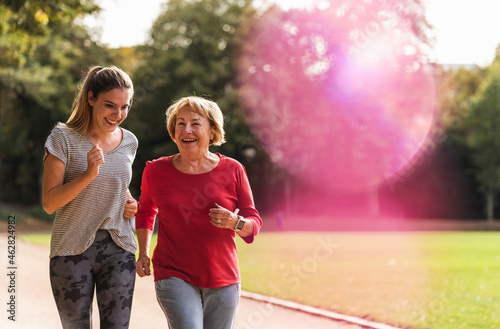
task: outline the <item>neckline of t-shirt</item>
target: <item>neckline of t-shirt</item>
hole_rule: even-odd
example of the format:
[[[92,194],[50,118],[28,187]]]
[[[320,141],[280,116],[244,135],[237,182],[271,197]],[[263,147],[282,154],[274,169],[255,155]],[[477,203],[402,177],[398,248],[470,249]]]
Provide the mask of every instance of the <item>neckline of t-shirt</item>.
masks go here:
[[[180,153],[175,154],[169,157],[168,158],[168,164],[172,170],[173,169],[176,173],[178,173],[189,176],[198,176],[210,174],[219,169],[219,168],[222,164],[224,157],[223,155],[217,152],[213,153],[219,157],[219,161],[217,165],[211,170],[207,172],[196,174],[192,174],[183,172],[178,169],[173,165],[172,161],[174,157]]]
[[[125,137],[125,129],[121,128],[123,127],[118,127],[118,129],[120,129],[122,133],[122,138],[119,145],[117,147],[110,151],[103,151],[104,155],[108,155],[113,153],[119,149],[122,145],[124,143]],[[95,143],[90,140],[90,138],[84,134],[83,135],[87,141],[94,146],[95,146]]]

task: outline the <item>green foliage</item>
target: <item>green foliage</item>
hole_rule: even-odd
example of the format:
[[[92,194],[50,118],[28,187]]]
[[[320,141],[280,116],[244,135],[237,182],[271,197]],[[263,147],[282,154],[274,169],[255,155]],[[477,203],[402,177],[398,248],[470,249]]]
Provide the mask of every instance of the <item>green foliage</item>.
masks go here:
[[[113,60],[113,65],[114,65],[122,69],[126,72],[130,74],[136,71],[138,67],[142,64],[142,61],[137,47],[122,47],[120,48],[112,49],[108,49],[109,54]]]
[[[73,25],[76,18],[82,15],[92,13],[100,8],[95,5],[93,0],[47,0],[43,1],[37,0],[13,0],[0,4],[0,51],[2,54],[2,66],[21,67],[25,65],[39,44],[44,42],[44,39],[51,34],[53,29],[67,29],[67,25]]]
[[[251,140],[251,135],[239,110],[234,80],[234,68],[239,46],[255,13],[250,1],[170,1],[166,10],[156,21],[148,44],[138,48],[104,49],[94,43],[86,29],[78,24],[82,17],[99,9],[92,0],[73,0],[69,2],[60,0],[39,1],[19,0],[0,5],[0,46],[2,61],[0,65],[0,183],[0,200],[28,204],[39,203],[44,141],[55,123],[67,120],[83,72],[90,65],[119,65],[131,73],[136,88],[135,103],[124,127],[130,129],[139,137],[140,145],[134,168],[134,183],[130,188],[137,195],[142,170],[146,161],[178,151],[166,133],[164,111],[174,99],[193,94],[209,97],[219,104],[226,116],[226,135],[229,142],[217,150],[239,159],[241,142]]]
[[[19,214],[18,212],[11,209],[3,205],[1,206],[0,207],[0,221],[5,222],[6,222],[9,220],[9,216],[15,216],[16,218],[16,222],[21,222],[25,220],[24,215]]]
[[[55,213],[51,214],[47,214],[44,209],[40,206],[36,205],[31,207],[28,210],[28,214],[38,219],[51,223],[53,222],[55,217]]]
[[[471,99],[478,89],[484,77],[484,71],[479,68],[469,69],[463,68],[459,68],[455,70],[443,71],[438,74],[437,82],[438,88],[438,94],[440,98],[439,111],[439,121],[443,126],[460,135],[463,134],[463,122],[470,108]]]
[[[500,63],[494,63],[490,68],[488,74],[480,86],[476,94],[472,99],[469,110],[466,115],[463,122],[464,132],[464,142],[471,151],[471,156],[475,171],[474,172],[480,190],[486,198],[487,202],[487,215],[489,219],[493,218],[494,200],[494,196],[500,192],[500,132],[498,128],[500,124]]]
[[[470,112],[472,100],[485,76],[485,70],[478,67],[472,68],[466,68],[462,67],[460,68],[445,70],[437,68],[436,80],[438,100],[436,123],[436,129],[441,131],[446,140],[442,145],[447,145],[450,149],[454,158],[454,162],[459,166],[462,176],[456,178],[460,178],[467,183],[468,202],[472,205],[469,216],[472,218],[484,218],[484,199],[479,190],[478,185],[474,161],[474,156],[470,147],[466,141],[466,119]],[[441,184],[446,184],[449,191],[449,195],[455,193],[460,193],[460,188],[457,188],[456,183],[459,179],[442,179]]]
[[[149,41],[139,49],[139,56],[143,64],[132,74],[135,87],[134,105],[124,125],[137,135],[140,145],[134,167],[134,179],[132,192],[137,192],[145,162],[159,157],[176,153],[177,148],[168,135],[165,124],[165,110],[174,101],[182,97],[193,95],[207,97],[218,103],[224,114],[227,143],[213,150],[240,159],[242,158],[240,145],[251,137],[249,130],[245,123],[239,107],[235,83],[235,67],[240,45],[255,14],[251,0],[229,0],[218,1],[204,0],[196,1],[180,0],[170,0],[164,11],[153,24]]]
[[[141,47],[106,49],[95,44],[86,29],[79,23],[84,16],[100,10],[93,0],[13,0],[0,3],[0,200],[28,204],[39,204],[43,151],[43,144],[52,127],[59,121],[67,120],[81,75],[91,65],[117,65],[131,73],[136,91],[134,104],[124,127],[133,131],[139,139],[140,145],[135,163],[131,191],[138,197],[141,174],[146,161],[177,152],[166,131],[164,111],[172,101],[187,95],[207,96],[219,104],[225,115],[227,143],[212,150],[234,157],[245,164],[259,206],[272,199],[270,195],[285,195],[283,186],[294,188],[290,177],[270,161],[248,129],[241,112],[237,94],[236,69],[242,45],[258,15],[251,0],[168,0],[163,12],[153,24],[148,42]],[[445,126],[452,141],[461,147],[461,155],[476,168],[481,184],[497,184],[495,169],[479,174],[483,165],[492,159],[488,154],[477,158],[469,156],[471,147],[494,146],[495,142],[488,144],[486,137],[474,137],[467,114],[470,106],[469,96],[474,93],[483,76],[483,71],[460,70],[446,77],[446,85],[442,93],[450,93],[445,106]],[[422,41],[430,43],[430,27],[425,18],[425,7],[421,0],[407,0],[396,3],[388,0],[377,0],[397,12]],[[486,123],[490,116],[483,116]]]
[[[10,6],[0,5],[0,17],[12,23],[9,29],[4,28],[0,33],[0,48],[7,45],[10,50],[2,51],[2,60],[0,64],[0,156],[0,199],[11,202],[29,204],[39,203],[44,143],[52,127],[59,121],[65,121],[69,115],[78,84],[85,68],[91,65],[109,63],[110,59],[105,50],[93,43],[85,28],[74,23],[76,18],[98,8],[90,1],[60,1],[54,0],[45,2],[31,1],[10,2]],[[34,15],[43,15],[43,21],[36,24],[29,18]],[[17,32],[24,37],[13,43],[11,39]],[[12,11],[17,8],[17,12]]]

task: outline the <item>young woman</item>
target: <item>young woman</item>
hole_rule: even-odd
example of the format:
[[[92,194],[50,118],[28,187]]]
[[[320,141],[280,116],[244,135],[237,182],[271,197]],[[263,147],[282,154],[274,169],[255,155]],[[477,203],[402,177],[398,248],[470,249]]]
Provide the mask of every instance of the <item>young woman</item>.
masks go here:
[[[63,328],[91,328],[92,302],[95,288],[100,316],[101,328],[128,328],[135,280],[135,258],[136,244],[130,220],[135,214],[138,206],[128,190],[132,172],[131,168],[139,142],[132,133],[119,127],[126,118],[131,105],[134,90],[130,77],[117,67],[92,67],[88,73],[74,103],[72,114],[65,124],[60,123],[52,131],[45,144],[43,184],[43,207],[49,213],[57,211],[52,230],[50,254],[50,278],[53,292]]]

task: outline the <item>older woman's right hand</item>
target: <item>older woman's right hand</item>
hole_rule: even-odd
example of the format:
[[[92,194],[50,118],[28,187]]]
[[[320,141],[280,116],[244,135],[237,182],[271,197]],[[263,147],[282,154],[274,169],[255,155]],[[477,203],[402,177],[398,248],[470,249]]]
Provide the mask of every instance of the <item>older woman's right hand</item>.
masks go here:
[[[144,255],[139,255],[138,259],[136,263],[136,270],[137,274],[141,277],[149,276],[151,274],[150,265],[150,258],[148,255],[142,254]]]

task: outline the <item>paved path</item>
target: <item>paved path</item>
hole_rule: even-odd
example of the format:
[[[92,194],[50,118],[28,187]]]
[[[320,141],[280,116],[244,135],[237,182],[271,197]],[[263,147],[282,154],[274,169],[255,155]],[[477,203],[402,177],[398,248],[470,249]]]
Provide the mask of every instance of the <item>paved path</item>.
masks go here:
[[[6,233],[0,233],[0,306],[0,328],[9,329],[57,329],[61,328],[55,304],[51,293],[48,275],[48,247],[32,244],[18,239],[16,247],[16,264],[14,284],[16,289],[15,302],[15,322],[8,319],[9,300],[10,296],[8,290],[11,283],[8,273],[13,270],[8,268],[8,252],[7,237]],[[235,329],[297,329],[301,328],[330,329],[350,329],[361,328],[360,326],[316,316],[256,300],[246,298],[242,298],[238,312]],[[130,328],[150,329],[167,328],[166,321],[155,299],[153,282],[152,278],[141,278],[137,277]],[[99,328],[97,317],[97,308],[94,304],[94,328]]]

